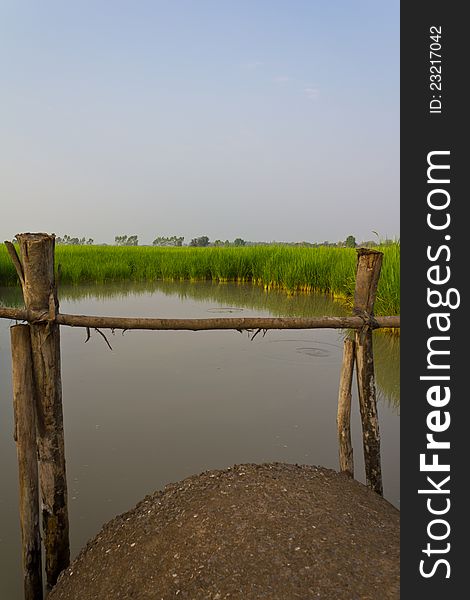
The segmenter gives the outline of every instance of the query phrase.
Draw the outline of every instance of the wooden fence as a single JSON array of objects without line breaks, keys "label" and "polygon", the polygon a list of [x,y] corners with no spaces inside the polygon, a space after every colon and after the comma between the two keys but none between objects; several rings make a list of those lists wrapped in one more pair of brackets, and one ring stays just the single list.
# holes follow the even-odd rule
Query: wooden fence
[{"label": "wooden fence", "polygon": [[85,327],[89,335],[91,327],[102,334],[101,329],[202,330],[228,329],[253,331],[253,336],[262,330],[331,328],[356,330],[354,339],[345,338],[339,390],[337,419],[340,469],[353,478],[354,473],[350,426],[352,380],[355,364],[363,435],[363,446],[367,486],[379,494],[383,495],[380,453],[380,438],[377,410],[372,341],[372,329],[400,327],[400,316],[374,317],[373,312],[383,255],[378,250],[358,249],[353,315],[348,317],[290,318],[263,318],[169,319],[104,317],[63,314],[59,312],[54,264],[55,237],[44,233],[25,233],[17,235],[21,260],[12,242],[5,242],[22,287],[25,308],[0,307],[0,317],[27,322],[11,326],[11,342],[13,369],[13,397],[19,473],[20,509],[25,600],[40,600],[43,596],[39,499],[41,503],[46,582],[46,591],[53,587],[61,571],[67,567],[70,559],[68,514],[62,400],[60,342],[60,326]]}]

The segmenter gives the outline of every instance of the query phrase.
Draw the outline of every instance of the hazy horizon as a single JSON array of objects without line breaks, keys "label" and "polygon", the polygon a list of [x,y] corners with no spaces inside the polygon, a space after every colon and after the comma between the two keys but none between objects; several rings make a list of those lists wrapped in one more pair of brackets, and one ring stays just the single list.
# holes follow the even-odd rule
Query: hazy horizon
[{"label": "hazy horizon", "polygon": [[358,241],[399,237],[399,2],[246,1],[164,1],[63,3],[53,0],[39,3],[28,0],[0,5],[0,60],[2,75],[2,107],[0,111],[0,193],[4,207],[0,229],[2,240],[28,230],[93,238],[96,243],[114,243],[114,235],[137,234],[141,244],[150,244],[156,236],[185,236],[185,244],[198,235],[221,240],[337,242],[353,234]]}]

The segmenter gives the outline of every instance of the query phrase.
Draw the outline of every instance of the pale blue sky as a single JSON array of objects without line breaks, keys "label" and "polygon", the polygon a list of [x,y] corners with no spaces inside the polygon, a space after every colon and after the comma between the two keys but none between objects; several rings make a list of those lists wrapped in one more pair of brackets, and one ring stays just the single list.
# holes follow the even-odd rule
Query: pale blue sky
[{"label": "pale blue sky", "polygon": [[3,207],[0,222],[1,240],[27,230],[92,237],[98,242],[112,242],[116,234],[138,234],[142,243],[150,243],[156,235],[208,236],[213,239],[337,241],[352,233],[359,240],[374,238],[373,229],[382,237],[399,236],[399,0],[249,0],[153,0],[0,0],[0,195]]}]

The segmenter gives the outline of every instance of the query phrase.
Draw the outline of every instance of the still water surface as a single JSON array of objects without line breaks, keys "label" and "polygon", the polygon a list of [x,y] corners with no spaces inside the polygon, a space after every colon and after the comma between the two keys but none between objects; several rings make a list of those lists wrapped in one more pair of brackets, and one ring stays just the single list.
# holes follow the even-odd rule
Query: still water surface
[{"label": "still water surface", "polygon": [[[61,336],[64,416],[72,554],[77,552],[105,521],[128,509],[147,494],[169,483],[201,471],[246,462],[280,461],[321,465],[337,470],[336,411],[343,334],[338,330],[282,331],[259,334],[252,342],[246,333],[226,331],[192,332],[130,332],[109,334],[112,352],[97,333],[85,344],[85,330],[62,327]],[[342,306],[321,295],[290,296],[249,285],[160,282],[147,287],[143,285],[61,288],[61,312],[101,315],[171,317],[346,315]],[[17,509],[17,470],[11,398],[9,322],[0,319],[0,466],[2,477],[0,492],[0,599],[22,599],[20,539]],[[375,333],[375,344],[385,497],[399,507],[399,339]],[[356,477],[363,482],[363,466],[357,396],[353,400],[353,437]],[[0,290],[0,302],[11,305],[19,302],[18,290]]]}]

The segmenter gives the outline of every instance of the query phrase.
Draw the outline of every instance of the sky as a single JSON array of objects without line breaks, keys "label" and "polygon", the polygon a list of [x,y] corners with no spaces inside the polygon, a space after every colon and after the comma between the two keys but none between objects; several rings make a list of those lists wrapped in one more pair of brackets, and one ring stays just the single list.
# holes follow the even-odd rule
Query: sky
[{"label": "sky", "polygon": [[206,234],[211,240],[240,238],[256,241],[340,241],[353,234],[357,241],[399,237],[399,0],[101,0],[0,0],[0,235],[9,240],[18,232],[36,231],[91,238],[98,243],[113,243],[115,235],[138,234],[140,243],[151,243],[156,236],[185,236],[185,241]]}]

